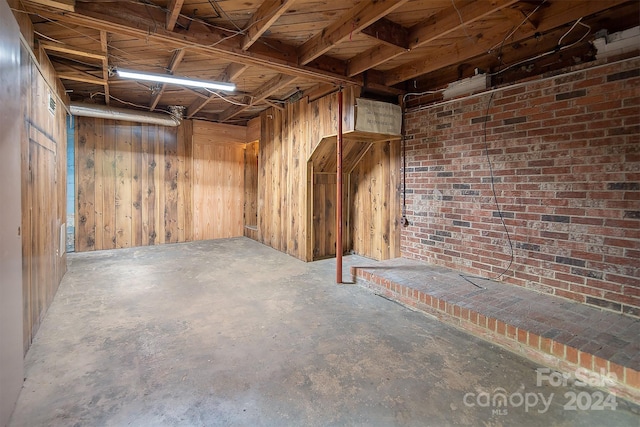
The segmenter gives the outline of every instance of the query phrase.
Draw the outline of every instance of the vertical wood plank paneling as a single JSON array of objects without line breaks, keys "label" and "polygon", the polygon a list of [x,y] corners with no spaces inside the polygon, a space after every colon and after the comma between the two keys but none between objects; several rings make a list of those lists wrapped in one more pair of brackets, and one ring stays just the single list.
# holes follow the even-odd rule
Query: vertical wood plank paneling
[{"label": "vertical wood plank paneling", "polygon": [[77,193],[76,204],[77,202],[77,209],[76,213],[78,225],[77,231],[83,238],[76,241],[76,247],[78,251],[87,251],[95,249],[96,227],[95,214],[96,210],[95,205],[95,166],[96,132],[93,122],[84,122],[78,126],[78,140],[76,154],[76,181],[80,190]]},{"label": "vertical wood plank paneling", "polygon": [[351,175],[350,196],[352,200],[352,207],[350,211],[351,237],[353,250],[358,254],[376,259],[386,259],[398,257],[400,232],[399,219],[401,215],[397,173],[399,169],[400,155],[399,141],[377,143],[373,145],[354,169]]},{"label": "vertical wood plank paneling", "polygon": [[235,237],[244,235],[245,157],[245,143],[238,142],[238,138],[243,138],[246,134],[246,130],[236,126],[224,125],[220,126],[212,123],[194,122],[193,135],[193,170],[192,175],[193,197],[193,236],[194,240]]},{"label": "vertical wood plank paneling", "polygon": [[177,149],[178,140],[177,136],[178,128],[164,128],[165,138],[165,151],[164,155],[165,161],[165,177],[164,181],[165,207],[165,243],[174,243],[178,242],[178,185],[179,171],[178,148]]},{"label": "vertical wood plank paneling", "polygon": [[131,128],[131,140],[132,162],[131,185],[132,202],[131,217],[131,246],[141,246],[142,244],[142,155],[142,126],[139,124],[133,124]]},{"label": "vertical wood plank paneling", "polygon": [[258,164],[259,142],[255,141],[247,144],[245,148],[244,165],[244,227],[244,236],[257,240],[257,231],[258,219],[257,215],[258,209],[258,172],[259,174]]},{"label": "vertical wood plank paneling", "polygon": [[132,224],[131,220],[132,208],[132,190],[131,173],[132,163],[131,140],[131,125],[125,126],[118,126],[116,132],[116,145],[115,170],[116,174],[115,195],[115,214],[116,236],[116,248],[126,248],[131,247],[131,242]]},{"label": "vertical wood plank paneling", "polygon": [[[247,140],[247,127],[211,123],[200,121],[193,121],[193,133],[192,200],[193,236],[195,240],[242,236],[244,232],[244,208],[245,180],[244,151]],[[258,127],[256,121],[252,126],[252,135],[255,136]]]},{"label": "vertical wood plank paneling", "polygon": [[163,152],[163,143],[160,139],[160,130],[158,126],[148,126],[149,138],[149,150],[151,156],[149,166],[149,189],[150,193],[149,208],[149,244],[152,245],[158,244],[163,242],[160,237],[163,233],[160,226],[164,214],[160,207],[161,203],[160,197],[161,191],[158,189],[161,183],[160,178],[163,167],[163,159],[160,153]]},{"label": "vertical wood plank paneling", "polygon": [[[329,219],[326,201],[333,191],[327,186],[314,191],[314,165],[307,159],[324,136],[335,134],[337,129],[337,95],[333,94],[310,103],[305,98],[294,104],[287,104],[284,110],[271,109],[261,115],[261,138],[259,152],[258,197],[258,240],[267,245],[301,259],[309,261],[320,254],[335,253],[335,242],[328,243],[325,231],[330,229],[325,220],[335,222],[335,218]],[[345,92],[345,104],[344,129],[353,129],[353,101],[357,95],[357,89],[347,88]],[[350,233],[345,233],[344,247],[348,249]],[[336,208],[329,206],[329,210]]]},{"label": "vertical wood plank paneling", "polygon": [[388,258],[395,258],[401,256],[400,244],[401,238],[401,205],[402,201],[401,196],[401,181],[400,172],[402,156],[401,153],[401,145],[398,141],[389,143],[390,151],[389,157],[390,161],[389,198],[390,202],[389,206],[390,216],[389,224],[390,228],[389,233],[389,254]]},{"label": "vertical wood plank paneling", "polygon": [[155,232],[154,236],[155,240],[155,244],[162,244],[166,243],[165,224],[166,207],[165,205],[166,195],[164,191],[165,168],[165,160],[164,156],[165,150],[165,141],[164,128],[159,126],[153,126],[155,134],[153,144],[155,151],[154,157],[155,164],[154,171],[154,190],[156,195],[155,200],[155,209],[154,228]]},{"label": "vertical wood plank paneling", "polygon": [[[116,130],[116,122],[112,120],[104,120],[104,146],[102,151],[103,177],[103,210],[102,214],[103,222],[103,226],[102,230],[103,236],[103,247],[97,247],[94,249],[114,249],[116,246]],[[90,119],[78,118],[78,121]],[[77,234],[76,239],[83,237]],[[79,187],[76,191],[80,191]]]},{"label": "vertical wood plank paneling", "polygon": [[[169,130],[153,125],[81,117],[76,119],[79,132],[87,135],[85,146],[93,145],[94,180],[78,179],[77,194],[94,194],[94,213],[95,247],[78,246],[78,250],[107,249],[184,241],[192,239],[191,136],[190,122],[183,128]],[[84,149],[78,141],[77,165],[91,164],[90,150]],[[76,237],[79,241],[87,238],[87,233],[78,226]],[[82,129],[95,129],[91,133]]]},{"label": "vertical wood plank paneling", "polygon": [[[94,159],[95,169],[94,186],[95,232],[94,248],[104,248],[104,164],[103,160],[105,144],[104,120],[94,120],[93,124],[95,135],[95,144]],[[77,134],[81,127],[89,124],[91,122],[81,122],[75,119]],[[78,179],[75,180],[77,188],[76,195],[81,191],[88,191],[83,188]],[[80,155],[76,152],[76,166],[82,160]],[[76,239],[79,239],[79,232],[76,230]],[[76,243],[76,251],[80,250]],[[79,137],[76,137],[76,141],[79,141]]]},{"label": "vertical wood plank paneling", "polygon": [[184,121],[178,129],[177,152],[178,171],[177,184],[177,190],[178,204],[177,208],[178,216],[178,231],[177,242],[191,241],[193,238],[192,229],[193,231],[192,196],[191,168],[192,166],[192,121]]},{"label": "vertical wood plank paneling", "polygon": [[[27,351],[55,294],[66,268],[66,255],[60,250],[61,226],[66,220],[66,116],[60,100],[66,97],[62,87],[58,86],[52,66],[44,52],[35,53],[40,66],[38,68],[24,45],[21,49],[21,90],[23,123],[21,141],[22,181],[22,227],[23,293],[23,335],[24,351]],[[83,210],[91,222],[93,206],[93,194],[87,191],[83,200]],[[89,145],[84,174],[87,180],[91,180],[94,146]],[[57,99],[58,107],[54,113],[49,111],[49,95]],[[87,223],[87,243],[91,241],[92,227]]]},{"label": "vertical wood plank paneling", "polygon": [[308,222],[307,217],[310,213],[308,209],[308,182],[307,151],[310,145],[306,142],[309,137],[308,124],[309,126],[308,107],[308,102],[300,102],[295,105],[297,110],[295,115],[296,119],[295,127],[297,131],[296,139],[293,141],[296,152],[294,159],[294,165],[296,172],[294,182],[297,190],[296,203],[294,207],[294,212],[297,230],[296,231],[296,240],[291,254],[306,261],[312,254],[306,251],[307,245],[307,234],[311,232],[306,226]]},{"label": "vertical wood plank paneling", "polygon": [[228,199],[224,197],[224,193],[223,189],[229,184],[225,180],[225,174],[227,173],[224,169],[223,165],[228,164],[227,151],[222,146],[214,145],[210,145],[208,153],[210,157],[208,159],[208,164],[212,172],[208,187],[207,191],[211,193],[211,206],[208,212],[205,213],[211,225],[210,229],[212,233],[211,236],[221,236],[223,233],[223,223],[222,216],[227,207],[225,205]]},{"label": "vertical wood plank paneling", "polygon": [[[332,173],[316,173],[314,176],[314,184],[312,189],[313,195],[313,217],[314,237],[313,259],[321,259],[336,256],[337,223],[336,210],[337,187],[336,189],[337,179],[336,174]],[[343,193],[344,197],[343,210],[343,230],[344,228],[342,250],[344,254],[351,248],[350,233],[346,233],[350,209],[348,205],[350,188],[349,183],[349,176],[343,173]]]},{"label": "vertical wood plank paneling", "polygon": [[197,218],[202,218],[202,210],[204,206],[205,200],[203,200],[200,189],[203,185],[202,181],[204,177],[202,172],[203,168],[204,156],[203,149],[205,148],[201,145],[194,143],[193,152],[193,183],[194,189],[193,193],[192,210],[194,214],[194,221],[193,226],[194,240],[200,240],[203,230],[201,229],[202,225],[202,221],[195,220]]},{"label": "vertical wood plank paneling", "polygon": [[143,125],[140,128],[139,151],[138,155],[140,159],[139,166],[140,210],[140,245],[143,246],[149,245],[149,235],[150,231],[149,222],[149,202],[150,198],[149,179],[150,160],[149,147],[149,131],[147,126]]}]

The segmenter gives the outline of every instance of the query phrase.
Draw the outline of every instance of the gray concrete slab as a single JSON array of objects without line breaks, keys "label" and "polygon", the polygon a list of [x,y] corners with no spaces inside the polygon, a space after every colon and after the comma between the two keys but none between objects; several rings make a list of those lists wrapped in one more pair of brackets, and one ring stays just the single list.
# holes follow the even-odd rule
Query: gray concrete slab
[{"label": "gray concrete slab", "polygon": [[[449,425],[534,426],[639,426],[639,407],[568,379],[567,386],[553,384],[559,377],[514,354],[378,296],[359,286],[334,284],[335,259],[306,264],[246,238],[232,239],[69,255],[68,272],[25,360],[26,379],[10,426],[287,426],[361,425],[366,426],[445,426]],[[345,257],[345,273],[349,264],[363,263],[362,257]]]}]

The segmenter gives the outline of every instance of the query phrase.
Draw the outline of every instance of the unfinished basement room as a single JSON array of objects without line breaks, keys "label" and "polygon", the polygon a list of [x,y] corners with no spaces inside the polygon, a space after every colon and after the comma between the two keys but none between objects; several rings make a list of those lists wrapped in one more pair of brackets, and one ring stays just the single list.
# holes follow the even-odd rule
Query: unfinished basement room
[{"label": "unfinished basement room", "polygon": [[131,426],[640,426],[640,0],[0,0],[0,427]]}]

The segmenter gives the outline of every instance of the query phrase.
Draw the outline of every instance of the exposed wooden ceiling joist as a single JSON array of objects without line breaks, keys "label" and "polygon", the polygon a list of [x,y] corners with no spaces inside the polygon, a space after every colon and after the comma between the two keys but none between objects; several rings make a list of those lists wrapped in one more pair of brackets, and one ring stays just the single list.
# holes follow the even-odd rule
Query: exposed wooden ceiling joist
[{"label": "exposed wooden ceiling joist", "polygon": [[408,37],[409,43],[408,49],[399,49],[395,46],[381,45],[360,54],[351,59],[349,65],[348,75],[353,76],[375,67],[406,52],[429,43],[437,39],[445,36],[517,2],[519,0],[495,0],[493,1],[484,1],[471,3],[457,9],[453,8],[447,9],[442,13],[432,17],[426,21],[416,25],[410,29]]},{"label": "exposed wooden ceiling joist", "polygon": [[[167,74],[173,74],[183,59],[185,55],[185,51],[186,50],[182,49],[175,50],[169,63],[167,67]],[[166,89],[166,83],[163,83],[157,91],[152,97],[149,108],[151,112],[155,109],[158,103]]]},{"label": "exposed wooden ceiling joist", "polygon": [[104,83],[105,102],[106,106],[110,104],[110,92],[108,80],[109,74],[108,51],[108,36],[106,31],[100,31],[100,40],[101,50],[104,55],[104,59],[102,61],[102,71]]},{"label": "exposed wooden ceiling joist", "polygon": [[280,16],[286,12],[293,4],[297,0],[265,0],[251,18],[245,27],[245,34],[241,44],[241,49],[246,50],[258,40]]},{"label": "exposed wooden ceiling joist", "polygon": [[87,73],[69,74],[61,72],[57,76],[62,80],[68,80],[92,84],[100,86],[104,86],[106,82],[102,79],[92,76]]},{"label": "exposed wooden ceiling joist", "polygon": [[263,85],[255,92],[250,95],[250,101],[244,105],[233,105],[218,115],[221,122],[227,121],[258,102],[262,101],[283,87],[293,82],[297,78],[295,77],[281,74],[272,79]]},{"label": "exposed wooden ceiling joist", "polygon": [[101,52],[95,52],[91,51],[83,50],[60,44],[41,40],[39,43],[40,47],[41,47],[47,51],[52,51],[76,56],[81,57],[96,59],[100,61],[106,60],[105,54]]},{"label": "exposed wooden ceiling joist", "polygon": [[227,82],[231,82],[238,78],[239,76],[249,68],[246,64],[230,63],[225,70],[217,80]]},{"label": "exposed wooden ceiling joist", "polygon": [[398,48],[405,49],[409,49],[409,31],[408,29],[385,18],[382,18],[360,31],[361,33],[385,44]]},{"label": "exposed wooden ceiling joist", "polygon": [[67,11],[73,12],[75,8],[75,0],[30,0],[30,2],[43,6],[50,7]]},{"label": "exposed wooden ceiling joist", "polygon": [[[455,46],[450,47],[447,54],[439,50],[427,59],[403,65],[385,73],[385,84],[392,86],[396,84],[453,64],[465,58],[469,58],[484,54],[495,47],[500,46],[513,27],[510,22],[503,22],[502,24],[494,27],[479,38],[475,37],[475,43],[471,43],[467,40],[463,39]],[[538,10],[544,16],[539,19],[539,24],[536,29],[521,28],[511,36],[508,43],[514,43],[531,37],[537,32],[543,33],[557,27],[576,20],[582,17],[593,14],[614,6],[624,3],[624,0],[600,0],[598,1],[583,2],[579,4],[575,2],[553,2],[548,8]]]},{"label": "exposed wooden ceiling joist", "polygon": [[199,97],[188,106],[186,110],[185,116],[190,119],[202,109],[208,103],[215,98],[215,94],[209,94],[209,97]]},{"label": "exposed wooden ceiling joist", "polygon": [[167,7],[168,11],[167,10],[166,22],[165,26],[168,31],[173,31],[177,22],[181,10],[184,2],[184,0],[170,0],[170,1]]},{"label": "exposed wooden ceiling joist", "polygon": [[529,20],[528,15],[536,9],[532,7],[529,13],[525,13],[522,9],[518,8],[505,8],[500,11],[516,26],[520,25],[524,28],[530,31],[535,31],[536,29],[535,25]]},{"label": "exposed wooden ceiling joist", "polygon": [[351,35],[360,31],[405,4],[408,0],[368,0],[362,2],[346,13],[342,15],[340,19],[336,21],[314,36],[302,45],[298,50],[299,60],[300,64],[305,65],[327,52],[334,46],[347,39]]},{"label": "exposed wooden ceiling joist", "polygon": [[85,70],[75,66],[73,62],[62,58],[58,59],[54,58],[52,62],[56,68],[58,77],[63,80],[68,80],[87,83],[95,85],[104,86],[106,82],[105,80],[90,73]]}]

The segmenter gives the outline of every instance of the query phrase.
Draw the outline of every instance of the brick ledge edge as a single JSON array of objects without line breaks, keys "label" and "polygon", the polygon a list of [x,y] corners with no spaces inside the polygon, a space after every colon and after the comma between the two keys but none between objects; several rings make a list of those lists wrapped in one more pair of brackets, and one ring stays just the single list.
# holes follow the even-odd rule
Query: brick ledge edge
[{"label": "brick ledge edge", "polygon": [[408,307],[436,317],[438,320],[454,326],[482,339],[498,345],[529,360],[560,371],[571,373],[580,368],[586,369],[598,376],[605,375],[617,378],[614,384],[606,387],[606,391],[640,405],[640,372],[628,367],[624,367],[589,353],[516,327],[497,319],[485,316],[475,311],[448,302],[420,291],[381,277],[357,267],[351,267],[353,282],[383,295]]}]

